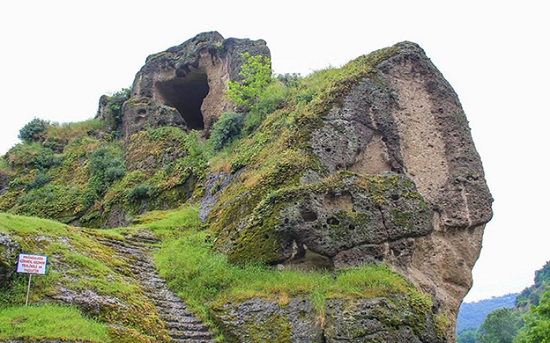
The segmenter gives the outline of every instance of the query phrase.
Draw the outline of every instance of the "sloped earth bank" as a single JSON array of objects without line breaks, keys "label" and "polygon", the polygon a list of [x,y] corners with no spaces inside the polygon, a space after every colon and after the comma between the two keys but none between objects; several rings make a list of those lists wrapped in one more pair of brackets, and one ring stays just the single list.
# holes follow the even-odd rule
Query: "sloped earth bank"
[{"label": "sloped earth bank", "polygon": [[124,241],[113,240],[102,238],[99,239],[100,242],[114,249],[120,257],[128,262],[128,265],[133,265],[133,272],[138,283],[147,294],[154,304],[161,319],[164,323],[170,337],[170,342],[205,343],[214,343],[212,334],[207,326],[191,312],[187,310],[186,306],[180,298],[166,286],[165,281],[159,276],[154,264],[148,252],[153,249],[152,244],[158,243],[158,240],[151,235],[148,231],[142,230],[135,234],[127,236]]}]

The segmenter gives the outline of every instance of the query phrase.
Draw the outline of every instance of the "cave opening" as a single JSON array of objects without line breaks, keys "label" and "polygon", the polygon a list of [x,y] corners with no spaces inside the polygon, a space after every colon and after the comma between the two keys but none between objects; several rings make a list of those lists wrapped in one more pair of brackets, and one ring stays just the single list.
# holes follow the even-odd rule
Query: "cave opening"
[{"label": "cave opening", "polygon": [[156,89],[157,93],[163,101],[165,105],[176,108],[183,118],[189,129],[200,130],[204,130],[204,121],[201,109],[203,101],[209,92],[208,79],[206,72],[199,69],[193,69],[183,77],[178,77],[172,80],[156,83]]}]

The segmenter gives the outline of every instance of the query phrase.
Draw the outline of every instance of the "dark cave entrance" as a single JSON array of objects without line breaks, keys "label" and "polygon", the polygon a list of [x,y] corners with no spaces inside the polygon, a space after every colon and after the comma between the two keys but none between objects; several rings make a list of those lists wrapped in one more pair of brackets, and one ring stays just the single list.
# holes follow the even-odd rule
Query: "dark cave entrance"
[{"label": "dark cave entrance", "polygon": [[204,130],[204,121],[201,109],[202,104],[209,91],[208,80],[206,73],[198,69],[194,69],[184,77],[179,77],[169,81],[156,83],[156,89],[158,93],[163,100],[165,105],[176,108],[185,121],[189,129]]}]

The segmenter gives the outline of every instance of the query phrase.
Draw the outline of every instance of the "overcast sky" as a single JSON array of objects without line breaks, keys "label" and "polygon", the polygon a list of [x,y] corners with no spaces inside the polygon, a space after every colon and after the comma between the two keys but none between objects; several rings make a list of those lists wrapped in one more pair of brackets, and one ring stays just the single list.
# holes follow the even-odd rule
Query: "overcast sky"
[{"label": "overcast sky", "polygon": [[308,73],[330,66],[339,66],[362,54],[406,40],[419,43],[457,92],[469,120],[476,146],[482,158],[488,183],[494,198],[494,219],[487,225],[481,256],[474,270],[474,286],[465,300],[472,301],[519,291],[533,283],[534,272],[550,259],[550,234],[547,208],[550,189],[547,175],[550,119],[547,102],[550,93],[549,40],[550,26],[544,1],[353,1],[293,0],[261,1],[219,0],[197,1],[126,1],[106,0],[82,1],[2,1],[0,5],[0,116],[0,155],[17,143],[18,129],[35,117],[57,122],[76,122],[95,116],[99,96],[129,86],[148,55],[179,44],[200,32],[217,30],[224,36],[266,40],[271,51],[274,71],[278,73]]}]

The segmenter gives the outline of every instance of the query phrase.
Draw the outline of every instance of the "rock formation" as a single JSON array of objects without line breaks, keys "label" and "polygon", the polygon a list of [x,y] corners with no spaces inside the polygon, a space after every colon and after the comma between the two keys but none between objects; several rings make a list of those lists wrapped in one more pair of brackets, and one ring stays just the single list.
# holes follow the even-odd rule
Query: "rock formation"
[{"label": "rock formation", "polygon": [[11,238],[10,235],[0,232],[0,289],[3,289],[6,285],[15,271],[14,266],[9,261],[16,261],[19,253],[19,243]]},{"label": "rock formation", "polygon": [[[409,279],[414,284],[432,297],[434,314],[446,315],[453,325],[460,303],[472,285],[471,271],[479,255],[484,225],[490,220],[492,199],[485,182],[481,162],[473,144],[465,115],[454,91],[418,45],[405,42],[366,57],[370,70],[367,75],[341,87],[338,98],[325,113],[319,112],[315,125],[305,126],[300,134],[310,137],[301,153],[311,151],[322,167],[301,170],[296,166],[287,167],[286,173],[295,173],[301,178],[298,184],[280,182],[279,190],[269,195],[260,195],[260,185],[240,188],[241,192],[219,204],[210,220],[221,225],[216,247],[238,263],[257,260],[273,264],[331,267],[338,269],[374,262],[383,262]],[[397,341],[432,341],[421,336],[410,335]],[[453,326],[447,328],[447,339],[453,340]],[[360,325],[360,317],[349,322],[351,326]],[[315,256],[316,262],[308,261],[308,256]],[[239,212],[239,217],[235,218],[231,211]],[[248,178],[242,175],[238,183]]]},{"label": "rock formation", "polygon": [[[181,127],[190,130],[205,130],[206,134],[209,128],[223,112],[233,107],[224,97],[227,81],[238,81],[240,68],[243,62],[242,53],[247,52],[251,55],[262,55],[270,58],[270,52],[263,40],[253,41],[246,39],[225,39],[217,32],[202,33],[179,45],[148,57],[145,64],[137,74],[133,84],[131,98],[124,104],[121,114],[122,125],[121,129],[124,137],[146,128],[169,125]],[[102,117],[100,105],[100,112],[98,116]]]},{"label": "rock formation", "polygon": [[[221,153],[210,162],[188,145],[189,130],[201,130],[203,141],[222,112],[236,110],[224,95],[227,80],[238,80],[243,54],[271,56],[264,40],[225,39],[217,32],[202,33],[178,46],[148,57],[135,79],[130,94],[113,107],[108,97],[101,98],[98,118],[105,120],[109,131],[117,131],[119,135],[94,134],[57,150],[80,148],[64,159],[44,166],[45,161],[33,162],[42,169],[60,164],[60,171],[78,169],[80,184],[66,185],[71,176],[38,178],[38,171],[26,175],[29,163],[12,153],[13,174],[0,177],[0,206],[33,215],[24,199],[52,199],[55,191],[74,196],[55,206],[32,206],[33,211],[46,208],[50,217],[67,212],[81,225],[107,226],[106,217],[113,226],[129,223],[134,215],[152,209],[175,208],[185,202],[201,205],[199,215],[212,238],[214,251],[225,254],[230,262],[243,265],[260,262],[276,268],[305,271],[324,269],[336,280],[348,269],[375,264],[388,266],[394,282],[408,280],[400,291],[366,295],[334,294],[320,302],[306,294],[294,294],[283,300],[248,295],[228,302],[215,302],[209,307],[211,319],[228,342],[454,342],[454,324],[460,303],[472,285],[471,271],[480,252],[484,226],[492,217],[492,198],[485,181],[482,165],[471,137],[468,122],[455,92],[419,46],[406,41],[361,57],[321,77],[300,81],[263,121],[259,128],[231,145],[231,154]],[[93,194],[86,159],[99,145],[104,148],[103,176],[111,175],[109,182]],[[0,236],[0,278],[9,272],[2,263],[15,248],[9,236]],[[88,195],[92,201],[81,202]]]}]

